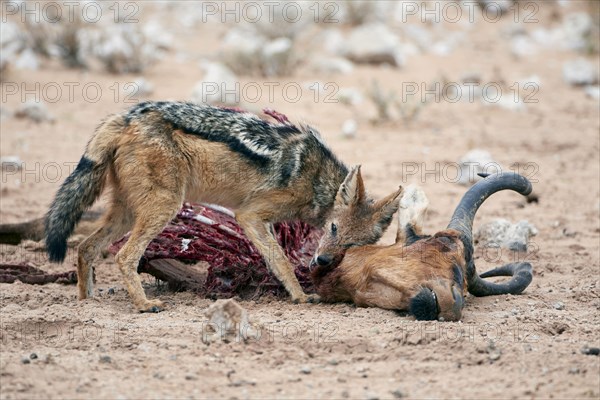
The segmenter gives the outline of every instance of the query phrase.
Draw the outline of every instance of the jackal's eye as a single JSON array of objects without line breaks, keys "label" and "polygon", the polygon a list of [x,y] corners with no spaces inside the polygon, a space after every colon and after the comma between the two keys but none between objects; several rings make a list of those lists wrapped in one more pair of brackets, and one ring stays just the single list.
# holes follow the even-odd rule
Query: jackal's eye
[{"label": "jackal's eye", "polygon": [[337,232],[337,225],[334,223],[332,223],[331,226],[331,231],[333,235],[334,233],[334,236]]}]

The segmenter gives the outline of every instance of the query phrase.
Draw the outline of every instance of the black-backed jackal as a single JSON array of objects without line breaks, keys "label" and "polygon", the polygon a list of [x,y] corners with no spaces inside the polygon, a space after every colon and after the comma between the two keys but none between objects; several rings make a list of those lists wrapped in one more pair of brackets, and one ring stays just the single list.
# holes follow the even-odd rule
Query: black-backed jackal
[{"label": "black-backed jackal", "polygon": [[[480,275],[476,272],[473,256],[472,226],[475,215],[481,204],[492,194],[501,190],[512,190],[527,196],[531,191],[531,184],[526,178],[514,173],[501,173],[487,178],[477,183],[467,191],[456,209],[446,230],[441,231],[432,236],[422,234],[424,215],[428,206],[428,200],[420,188],[408,187],[400,202],[399,223],[396,243],[389,246],[374,245],[354,246],[354,236],[359,228],[347,229],[354,221],[350,216],[360,208],[360,190],[362,183],[350,185],[356,189],[351,192],[349,209],[344,213],[334,212],[331,216],[311,267],[311,274],[317,292],[325,302],[349,301],[359,306],[374,306],[386,309],[407,310],[418,319],[456,321],[461,318],[466,290],[476,296],[521,293],[532,281],[532,266],[526,262],[511,263],[497,268]],[[513,276],[508,282],[494,283],[482,279],[493,276]]]},{"label": "black-backed jackal", "polygon": [[[304,294],[288,261],[273,235],[272,223],[285,220],[302,220],[319,228],[332,212],[338,189],[348,175],[361,173],[356,167],[351,172],[334,155],[310,126],[294,126],[282,115],[268,111],[279,123],[269,123],[252,114],[236,110],[178,102],[144,102],[136,105],[127,111],[107,118],[96,130],[75,170],[61,186],[48,212],[46,223],[46,246],[51,261],[64,261],[67,248],[66,241],[85,209],[91,206],[106,186],[112,188],[110,205],[101,227],[81,243],[78,250],[78,283],[79,299],[93,296],[93,277],[92,262],[108,244],[131,230],[131,236],[115,257],[135,308],[141,311],[159,311],[164,306],[160,300],[147,300],[137,273],[138,263],[148,244],[174,216],[185,200],[214,203],[233,209],[239,224],[264,257],[270,269],[283,284],[295,302],[319,301],[318,296]],[[357,216],[357,222],[369,227],[357,235],[356,243],[360,245],[375,243],[389,224],[398,204],[396,197],[376,203],[369,201],[369,209]]]}]

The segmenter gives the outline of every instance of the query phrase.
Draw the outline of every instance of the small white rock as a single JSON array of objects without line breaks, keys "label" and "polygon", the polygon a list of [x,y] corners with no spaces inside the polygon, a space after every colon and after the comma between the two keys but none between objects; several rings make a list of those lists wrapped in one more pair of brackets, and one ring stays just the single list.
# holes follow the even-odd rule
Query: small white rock
[{"label": "small white rock", "polygon": [[357,134],[358,125],[357,122],[353,119],[348,119],[343,123],[342,130],[342,135],[346,138],[355,138]]},{"label": "small white rock", "polygon": [[15,116],[19,118],[26,118],[31,120],[37,123],[48,121],[53,121],[54,117],[50,114],[46,107],[44,103],[40,102],[36,102],[32,100],[29,100],[22,104],[20,108],[16,111]]},{"label": "small white rock", "polygon": [[516,98],[511,93],[510,95],[506,94],[501,96],[495,101],[488,101],[485,97],[481,97],[482,103],[487,106],[493,106],[501,108],[506,110],[513,111],[522,111],[526,109],[526,106],[524,102],[520,97]]},{"label": "small white rock", "polygon": [[503,248],[507,248],[514,251],[526,251],[529,238],[538,234],[538,230],[526,220],[522,220],[514,224],[507,220],[503,219],[497,219],[481,226],[476,232],[473,239],[478,243],[486,247]]},{"label": "small white rock", "polygon": [[288,73],[294,61],[292,58],[293,52],[293,44],[292,40],[286,37],[281,37],[267,43],[262,50],[262,57],[263,61],[262,70],[265,76],[267,77],[284,75]]},{"label": "small white rock", "polygon": [[123,92],[127,95],[133,97],[138,96],[145,97],[152,94],[154,90],[154,86],[143,77],[137,77],[134,81],[124,85]]},{"label": "small white rock", "polygon": [[344,58],[334,57],[323,57],[313,62],[312,66],[315,71],[320,73],[327,74],[348,74],[354,70],[354,66],[352,62]]},{"label": "small white rock", "polygon": [[239,84],[236,75],[228,68],[224,65],[219,63],[214,62],[205,64],[205,74],[203,80],[197,83],[193,90],[192,97],[192,101],[202,104],[213,104],[236,105],[240,102]]},{"label": "small white rock", "polygon": [[19,157],[17,156],[3,156],[5,157],[0,157],[0,164],[2,169],[9,169],[12,171],[20,170],[22,167],[23,163]]},{"label": "small white rock", "polygon": [[335,55],[340,55],[343,53],[345,44],[345,39],[343,34],[341,30],[336,28],[331,28],[323,31],[318,37],[318,43],[321,43],[323,48],[327,53]]},{"label": "small white rock", "polygon": [[19,69],[30,70],[37,70],[39,66],[39,62],[37,57],[33,50],[29,48],[25,48],[18,56],[15,61],[15,68]]},{"label": "small white rock", "polygon": [[582,50],[586,49],[588,42],[588,37],[591,33],[594,23],[591,15],[585,12],[577,12],[568,14],[564,17],[561,29],[564,37],[565,46],[571,50]]},{"label": "small white rock", "polygon": [[341,88],[338,93],[337,98],[340,103],[354,106],[355,105],[360,105],[363,101],[363,96],[360,90],[356,88],[351,87],[347,88]]},{"label": "small white rock", "polygon": [[12,110],[11,112],[8,108],[1,106],[0,107],[0,119],[4,119],[12,117],[13,115]]},{"label": "small white rock", "polygon": [[249,321],[247,311],[233,299],[218,300],[214,303],[205,311],[205,316],[209,319],[208,324],[203,324],[202,340],[206,343],[217,341],[246,340],[250,336],[256,333]]},{"label": "small white rock", "polygon": [[481,179],[477,174],[480,173],[494,173],[501,172],[501,166],[495,161],[493,159],[488,151],[480,149],[473,149],[463,156],[459,162],[460,176],[458,183],[464,185],[469,185]]},{"label": "small white rock", "polygon": [[310,367],[308,366],[302,366],[300,370],[301,373],[304,374],[311,374],[312,371]]},{"label": "small white rock", "polygon": [[228,31],[221,44],[219,54],[219,58],[228,68],[237,73],[253,74],[259,72],[261,68],[261,49],[266,45],[266,39],[252,31],[235,28]]},{"label": "small white rock", "polygon": [[404,56],[401,51],[398,37],[383,23],[372,23],[356,27],[350,34],[345,43],[343,53],[345,57],[357,63],[376,64],[388,64],[394,66],[402,66],[404,63]]},{"label": "small white rock", "polygon": [[598,83],[598,69],[595,64],[583,58],[578,58],[578,59],[565,62],[563,66],[563,76],[566,82],[575,86],[592,85]]},{"label": "small white rock", "polygon": [[511,40],[511,53],[515,56],[519,58],[528,57],[537,54],[537,47],[534,41],[525,35],[518,35]]},{"label": "small white rock", "polygon": [[155,46],[159,49],[164,49],[162,50],[170,49],[174,40],[173,35],[157,20],[152,20],[143,26],[142,31],[145,37]]},{"label": "small white rock", "polygon": [[588,85],[584,89],[587,96],[594,99],[599,100],[600,98],[600,86],[598,85]]}]

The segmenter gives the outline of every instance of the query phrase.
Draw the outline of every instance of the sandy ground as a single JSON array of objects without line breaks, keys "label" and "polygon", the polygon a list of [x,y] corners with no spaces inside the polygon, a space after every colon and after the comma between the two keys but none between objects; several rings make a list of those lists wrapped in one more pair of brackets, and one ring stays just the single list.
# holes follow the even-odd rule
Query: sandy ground
[{"label": "sandy ground", "polygon": [[[367,88],[374,78],[400,93],[403,82],[430,83],[442,75],[456,82],[467,72],[479,72],[484,83],[504,81],[509,85],[535,74],[540,78],[540,90],[522,112],[477,103],[438,101],[427,105],[415,121],[371,125],[375,110],[368,101],[354,108],[317,99],[306,89],[297,103],[286,101],[277,89],[272,103],[265,93],[253,107],[272,107],[295,119],[314,123],[337,154],[350,165],[361,162],[368,190],[376,197],[389,193],[399,184],[420,183],[431,200],[427,231],[443,228],[465,188],[452,182],[456,170],[449,167],[471,148],[484,148],[505,168],[520,162],[521,172],[533,180],[539,203],[528,204],[515,193],[499,193],[482,207],[475,225],[497,218],[531,221],[539,230],[527,254],[478,252],[479,271],[518,257],[534,264],[534,281],[523,295],[468,299],[462,323],[420,322],[388,310],[355,308],[351,305],[296,305],[271,298],[240,302],[259,329],[254,338],[204,344],[201,332],[207,321],[202,312],[213,302],[188,293],[170,293],[144,276],[147,295],[168,301],[170,308],[159,314],[138,314],[132,309],[113,259],[108,257],[97,265],[96,299],[78,302],[75,286],[0,284],[0,397],[8,399],[61,398],[600,398],[600,357],[581,353],[584,347],[599,347],[600,321],[599,245],[600,239],[600,157],[598,101],[587,97],[581,89],[568,86],[562,79],[562,62],[577,57],[572,51],[542,50],[537,56],[516,60],[499,33],[507,23],[480,24],[468,33],[468,40],[445,58],[428,54],[413,56],[402,70],[373,66],[359,66],[349,75],[320,76],[304,65],[294,76],[277,82],[332,82],[339,87]],[[71,102],[66,93],[48,107],[56,122],[38,124],[14,118],[1,119],[1,156],[18,155],[25,163],[22,171],[3,171],[0,212],[1,223],[21,221],[43,215],[57,188],[78,160],[93,129],[103,116],[128,106],[110,88],[131,81],[135,76],[116,76],[97,71],[72,71],[50,62],[37,72],[12,71],[2,84],[28,85],[72,82],[97,83],[103,90],[97,102],[86,101],[78,88]],[[184,36],[182,28],[174,28],[178,49],[189,56],[175,62],[165,59],[143,75],[156,86],[152,99],[189,99],[192,85],[202,77],[198,59],[213,54],[226,27],[212,24]],[[63,265],[49,264],[44,254],[32,244],[1,247],[1,262],[28,261],[51,272],[71,270],[75,265],[74,248]],[[340,133],[342,123],[353,116],[359,123],[357,138],[345,140]],[[14,110],[21,102],[20,94],[4,98],[2,106]],[[539,23],[551,24],[550,11],[542,8]],[[261,85],[269,80],[241,77],[241,83],[256,82]],[[383,240],[389,242],[395,231],[394,224]]]}]

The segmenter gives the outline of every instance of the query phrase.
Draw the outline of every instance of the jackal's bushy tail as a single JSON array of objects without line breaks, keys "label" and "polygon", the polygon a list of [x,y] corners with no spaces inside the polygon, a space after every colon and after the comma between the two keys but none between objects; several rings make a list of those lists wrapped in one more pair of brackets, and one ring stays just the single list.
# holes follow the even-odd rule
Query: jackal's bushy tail
[{"label": "jackal's bushy tail", "polygon": [[114,136],[123,129],[123,122],[121,116],[113,116],[102,123],[97,129],[95,134],[88,144],[85,152],[81,158],[76,168],[67,178],[58,191],[54,200],[51,205],[46,217],[45,225],[46,247],[50,261],[57,262],[62,262],[66,256],[68,239],[85,210],[91,206],[103,190],[108,166],[113,157],[114,149]]}]

